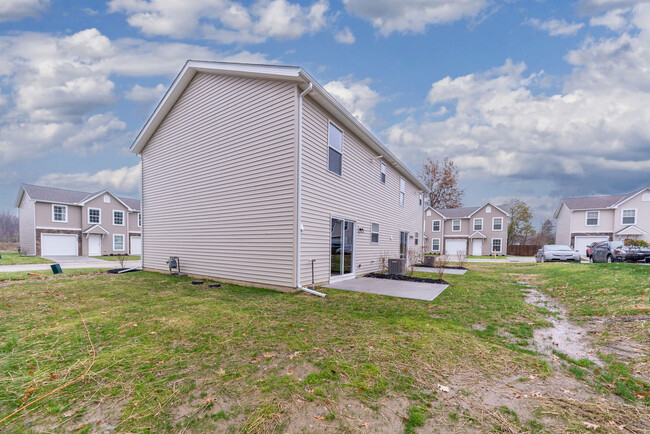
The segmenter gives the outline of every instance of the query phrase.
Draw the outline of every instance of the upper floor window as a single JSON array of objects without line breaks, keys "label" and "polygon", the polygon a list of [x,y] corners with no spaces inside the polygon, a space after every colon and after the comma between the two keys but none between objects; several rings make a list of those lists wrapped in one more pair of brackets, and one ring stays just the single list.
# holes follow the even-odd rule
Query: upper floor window
[{"label": "upper floor window", "polygon": [[113,210],[113,225],[122,226],[124,225],[124,211]]},{"label": "upper floor window", "polygon": [[138,213],[138,227],[142,227],[142,213]]},{"label": "upper floor window", "polygon": [[380,171],[380,181],[385,184],[386,180],[386,166],[382,161]]},{"label": "upper floor window", "polygon": [[52,220],[55,222],[66,222],[68,221],[67,214],[68,207],[64,205],[53,205],[52,208]]},{"label": "upper floor window", "polygon": [[629,225],[636,224],[636,209],[625,209],[627,210],[622,210],[622,224],[625,225]]},{"label": "upper floor window", "polygon": [[404,206],[405,202],[405,182],[403,178],[400,178],[400,197],[399,195],[400,205],[403,206]]},{"label": "upper floor window", "polygon": [[473,222],[474,224],[474,229],[475,231],[479,231],[483,230],[483,218],[475,218]]},{"label": "upper floor window", "polygon": [[379,241],[379,224],[377,223],[371,223],[371,243],[378,243]]},{"label": "upper floor window", "polygon": [[452,230],[453,232],[457,232],[461,231],[461,220],[459,219],[456,219],[452,220]]},{"label": "upper floor window", "polygon": [[494,219],[493,217],[492,224],[493,222],[492,229],[495,231],[499,231],[503,229],[503,218],[501,217],[495,217]]},{"label": "upper floor window", "polygon": [[91,224],[100,224],[101,220],[101,210],[96,208],[89,208],[88,211],[88,223]]},{"label": "upper floor window", "polygon": [[342,157],[343,135],[342,131],[330,122],[329,125],[328,141],[329,149],[329,156],[328,169],[332,172],[342,176]]},{"label": "upper floor window", "polygon": [[599,223],[599,211],[589,211],[587,212],[586,213],[586,225],[589,226],[597,226]]},{"label": "upper floor window", "polygon": [[433,220],[432,225],[432,231],[437,232],[441,230],[441,221],[439,220]]}]

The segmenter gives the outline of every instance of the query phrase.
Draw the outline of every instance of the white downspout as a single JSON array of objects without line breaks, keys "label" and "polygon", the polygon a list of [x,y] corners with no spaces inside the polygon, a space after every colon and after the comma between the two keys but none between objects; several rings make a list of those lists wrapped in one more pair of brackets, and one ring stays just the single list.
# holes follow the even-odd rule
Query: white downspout
[{"label": "white downspout", "polygon": [[296,288],[321,297],[326,297],[326,294],[301,286],[300,277],[301,279],[301,243],[302,223],[301,219],[302,215],[301,204],[302,206],[302,135],[303,113],[303,97],[313,90],[313,82],[309,82],[307,88],[299,94],[298,105],[298,141],[297,145],[298,149],[297,164],[297,206],[296,229]]}]

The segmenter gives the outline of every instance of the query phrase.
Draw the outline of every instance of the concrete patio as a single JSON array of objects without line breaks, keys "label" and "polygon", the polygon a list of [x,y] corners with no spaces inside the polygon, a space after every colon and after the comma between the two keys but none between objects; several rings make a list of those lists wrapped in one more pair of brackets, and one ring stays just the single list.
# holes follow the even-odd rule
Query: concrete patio
[{"label": "concrete patio", "polygon": [[342,290],[375,294],[380,295],[403,298],[427,301],[432,301],[444,291],[449,285],[417,282],[413,282],[385,279],[362,277],[331,283],[326,287]]}]

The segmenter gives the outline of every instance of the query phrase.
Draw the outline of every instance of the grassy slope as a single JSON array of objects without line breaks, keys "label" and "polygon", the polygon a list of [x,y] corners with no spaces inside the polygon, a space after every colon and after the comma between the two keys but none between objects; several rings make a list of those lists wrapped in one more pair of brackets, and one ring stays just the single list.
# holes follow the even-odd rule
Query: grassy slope
[{"label": "grassy slope", "polygon": [[0,261],[0,265],[7,265],[30,264],[44,264],[53,263],[53,261],[48,260],[41,257],[31,256],[22,256],[16,252],[0,252],[1,257]]},{"label": "grassy slope", "polygon": [[[99,356],[86,382],[76,384],[39,403],[11,421],[8,427],[19,431],[28,421],[34,430],[89,428],[99,420],[125,431],[175,429],[260,431],[290,423],[290,411],[297,401],[335,409],[322,417],[335,428],[352,429],[336,409],[361,401],[367,410],[380,407],[388,397],[409,400],[407,431],[441,403],[436,396],[437,385],[463,373],[483,379],[508,375],[548,375],[548,365],[526,349],[534,328],[546,324],[535,308],[525,304],[513,271],[547,273],[544,268],[529,266],[485,266],[483,272],[469,272],[464,276],[444,276],[453,285],[432,303],[329,290],[327,299],[230,285],[215,289],[191,286],[187,279],[149,273],[82,276],[6,283],[0,292],[0,372],[8,373],[0,378],[0,416],[8,413],[26,399],[32,399],[79,375],[89,365],[88,343],[78,315],[68,301],[75,301],[85,317]],[[468,418],[464,426],[479,430],[496,429],[476,418]]]}]

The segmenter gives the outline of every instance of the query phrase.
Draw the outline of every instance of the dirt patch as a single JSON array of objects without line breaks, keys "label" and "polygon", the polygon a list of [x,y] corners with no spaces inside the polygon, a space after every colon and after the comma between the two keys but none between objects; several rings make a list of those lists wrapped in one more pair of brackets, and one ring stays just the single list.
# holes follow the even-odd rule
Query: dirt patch
[{"label": "dirt patch", "polygon": [[386,273],[370,273],[363,276],[365,277],[385,279],[395,280],[416,282],[427,283],[440,284],[449,285],[449,283],[441,279],[435,279],[423,278],[411,276],[394,274]]}]

